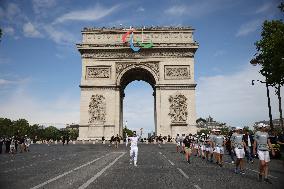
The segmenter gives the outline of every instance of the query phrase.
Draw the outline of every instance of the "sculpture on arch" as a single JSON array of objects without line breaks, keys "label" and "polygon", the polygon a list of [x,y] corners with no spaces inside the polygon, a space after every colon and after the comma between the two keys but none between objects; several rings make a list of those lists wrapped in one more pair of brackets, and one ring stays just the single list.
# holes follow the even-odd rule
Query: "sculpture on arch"
[{"label": "sculpture on arch", "polygon": [[92,124],[103,122],[105,121],[106,113],[106,106],[105,97],[103,95],[99,95],[95,94],[97,95],[92,95],[91,100],[89,104],[89,123]]},{"label": "sculpture on arch", "polygon": [[184,95],[180,94],[178,95],[172,96],[172,94],[169,98],[170,106],[170,112],[169,114],[171,118],[171,122],[174,123],[185,123],[187,120],[188,111],[187,110],[187,99]]}]

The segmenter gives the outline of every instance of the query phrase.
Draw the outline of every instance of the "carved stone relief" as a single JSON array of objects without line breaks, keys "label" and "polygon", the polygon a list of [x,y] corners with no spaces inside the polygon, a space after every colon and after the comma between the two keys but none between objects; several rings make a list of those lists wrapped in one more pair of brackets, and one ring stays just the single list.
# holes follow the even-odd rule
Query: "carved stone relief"
[{"label": "carved stone relief", "polygon": [[146,62],[144,63],[140,62],[142,63],[130,62],[120,62],[116,63],[116,74],[118,75],[124,70],[129,67],[139,67],[137,68],[141,67],[141,65],[145,66],[149,68],[154,72],[158,79],[159,79],[159,63],[157,62]]},{"label": "carved stone relief", "polygon": [[164,73],[164,78],[167,79],[181,80],[184,79],[190,79],[190,66],[185,65],[183,66],[177,65],[179,66],[165,66],[164,69],[165,75]]},{"label": "carved stone relief", "polygon": [[171,117],[171,123],[186,123],[188,115],[187,106],[187,99],[184,95],[180,94],[172,96],[169,97],[170,109],[170,111],[168,115]]},{"label": "carved stone relief", "polygon": [[87,71],[86,69],[86,79],[105,78],[110,78],[111,72],[111,67],[109,66],[99,67],[101,66],[93,66],[91,67],[86,67]]},{"label": "carved stone relief", "polygon": [[90,59],[97,58],[144,58],[148,56],[155,57],[193,57],[194,55],[194,53],[190,51],[180,51],[182,52],[177,51],[159,52],[148,52],[142,51],[138,53],[120,52],[108,52],[104,51],[102,52],[98,51],[100,52],[93,52],[95,53],[87,52],[83,52],[82,54],[82,58],[92,58]]},{"label": "carved stone relief", "polygon": [[105,122],[106,114],[106,106],[105,97],[103,95],[99,95],[95,94],[97,95],[92,95],[89,105],[89,123],[92,124],[100,124]]}]

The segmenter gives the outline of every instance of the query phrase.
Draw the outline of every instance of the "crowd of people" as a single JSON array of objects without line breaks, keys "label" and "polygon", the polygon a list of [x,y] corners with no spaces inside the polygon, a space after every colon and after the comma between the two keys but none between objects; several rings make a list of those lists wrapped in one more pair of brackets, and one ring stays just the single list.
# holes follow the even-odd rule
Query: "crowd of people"
[{"label": "crowd of people", "polygon": [[3,150],[3,145],[4,147],[4,153],[9,153],[13,155],[19,151],[21,153],[25,152],[29,152],[30,150],[31,139],[26,135],[22,137],[13,136],[11,137],[0,137],[0,154],[2,154]]},{"label": "crowd of people", "polygon": [[[179,136],[178,133],[175,139],[176,143],[176,151],[185,154],[185,159],[189,164],[191,163],[190,158],[193,155],[202,158],[208,162],[215,163],[222,168],[224,163],[223,157],[226,150],[230,156],[232,162],[235,166],[234,173],[244,175],[245,173],[245,156],[248,163],[253,163],[256,156],[259,160],[259,171],[258,180],[261,181],[263,180],[268,183],[272,183],[268,178],[268,164],[270,161],[270,155],[275,156],[275,151],[271,143],[269,133],[268,135],[269,126],[262,123],[258,125],[258,130],[253,134],[243,130],[242,128],[238,127],[230,132],[229,135],[225,136],[221,134],[221,130],[217,129],[214,129],[207,135],[203,133],[200,135],[194,135],[190,134],[186,136],[185,135]],[[276,140],[278,143],[283,145],[283,133]]]}]

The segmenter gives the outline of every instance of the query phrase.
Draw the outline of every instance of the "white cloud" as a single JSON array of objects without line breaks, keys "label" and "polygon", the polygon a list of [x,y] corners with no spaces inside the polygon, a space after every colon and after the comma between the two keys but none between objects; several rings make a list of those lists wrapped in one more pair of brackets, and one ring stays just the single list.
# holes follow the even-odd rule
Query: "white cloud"
[{"label": "white cloud", "polygon": [[270,11],[273,7],[274,5],[275,7],[275,5],[271,3],[268,3],[264,4],[256,9],[255,12],[255,14],[258,14]]},{"label": "white cloud", "polygon": [[[206,117],[209,115],[213,116],[216,120],[228,123],[233,126],[239,126],[250,125],[256,121],[268,119],[268,113],[266,91],[265,85],[257,82],[253,87],[251,84],[251,80],[256,79],[264,80],[263,79],[257,69],[249,65],[250,66],[244,67],[242,71],[234,73],[230,75],[220,75],[209,77],[203,77],[198,79],[197,84],[197,111],[198,117]],[[271,96],[271,101],[272,111],[274,118],[278,118],[278,100],[274,94],[274,90],[271,88],[270,92]]]},{"label": "white cloud", "polygon": [[142,7],[139,7],[137,10],[137,12],[144,12],[146,10]]},{"label": "white cloud", "polygon": [[31,22],[27,22],[29,23],[25,23],[23,26],[23,31],[25,36],[28,37],[35,38],[42,37],[42,35]]},{"label": "white cloud", "polygon": [[226,52],[225,50],[218,50],[214,52],[213,56],[216,57],[224,55]]},{"label": "white cloud", "polygon": [[90,9],[80,10],[70,12],[63,15],[56,19],[54,23],[62,23],[68,21],[93,21],[98,20],[114,12],[118,7],[119,6],[114,6],[110,8],[106,8],[99,5],[96,6]]},{"label": "white cloud", "polygon": [[57,98],[52,100],[42,99],[38,98],[27,90],[26,88],[21,85],[18,89],[11,93],[8,98],[2,99],[0,101],[0,116],[5,117],[15,120],[21,118],[27,119],[31,123],[53,123],[57,125],[61,126],[68,123],[79,123],[79,99],[70,96],[69,93],[60,93]]},{"label": "white cloud", "polygon": [[173,6],[168,9],[165,10],[165,14],[166,13],[171,15],[180,16],[186,13],[186,10],[190,8],[184,5],[175,5],[177,6]]},{"label": "white cloud", "polygon": [[4,26],[3,31],[4,36],[5,34],[13,36],[15,32],[13,27],[7,26],[9,27],[5,27]]},{"label": "white cloud", "polygon": [[164,12],[169,15],[174,16],[182,16],[199,17],[216,11],[221,10],[233,5],[233,2],[231,1],[217,0],[212,0],[208,1],[204,0],[200,0],[198,1],[192,2],[188,4],[184,4],[174,5],[165,10]]},{"label": "white cloud", "polygon": [[246,36],[247,35],[254,32],[261,26],[262,22],[262,20],[258,19],[257,20],[253,20],[249,22],[245,23],[242,25],[240,27],[237,33],[236,32],[236,37]]},{"label": "white cloud", "polygon": [[8,20],[13,20],[15,16],[19,14],[21,12],[20,9],[17,4],[13,3],[9,3],[6,9],[6,13],[4,14],[6,14],[6,18],[10,19]]},{"label": "white cloud", "polygon": [[43,29],[45,30],[51,40],[58,44],[63,44],[67,45],[70,44],[75,45],[73,44],[77,41],[79,41],[73,34],[67,31],[63,30],[55,29],[53,26],[49,25],[45,25]]},{"label": "white cloud", "polygon": [[56,5],[56,1],[54,0],[34,0],[32,1],[33,7],[33,9],[36,14],[37,12],[37,14],[42,12],[43,10],[54,7]]}]

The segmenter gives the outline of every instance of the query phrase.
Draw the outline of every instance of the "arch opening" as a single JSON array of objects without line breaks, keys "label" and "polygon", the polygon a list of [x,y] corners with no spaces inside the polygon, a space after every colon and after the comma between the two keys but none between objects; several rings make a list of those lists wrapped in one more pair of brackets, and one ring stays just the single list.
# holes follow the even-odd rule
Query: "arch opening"
[{"label": "arch opening", "polygon": [[[156,134],[156,101],[155,90],[156,80],[153,74],[148,70],[143,68],[139,68],[135,67],[137,68],[132,68],[126,71],[121,77],[119,82],[120,86],[120,100],[121,98],[120,105],[121,109],[120,110],[121,114],[120,121],[120,127],[121,132],[125,126],[127,120],[127,127],[131,129],[137,130],[142,127],[144,128],[144,132],[143,137],[147,138],[149,133]],[[151,97],[148,93],[153,91],[152,96],[152,100]],[[125,92],[130,93],[125,98]],[[150,84],[152,90],[148,88]]]}]

